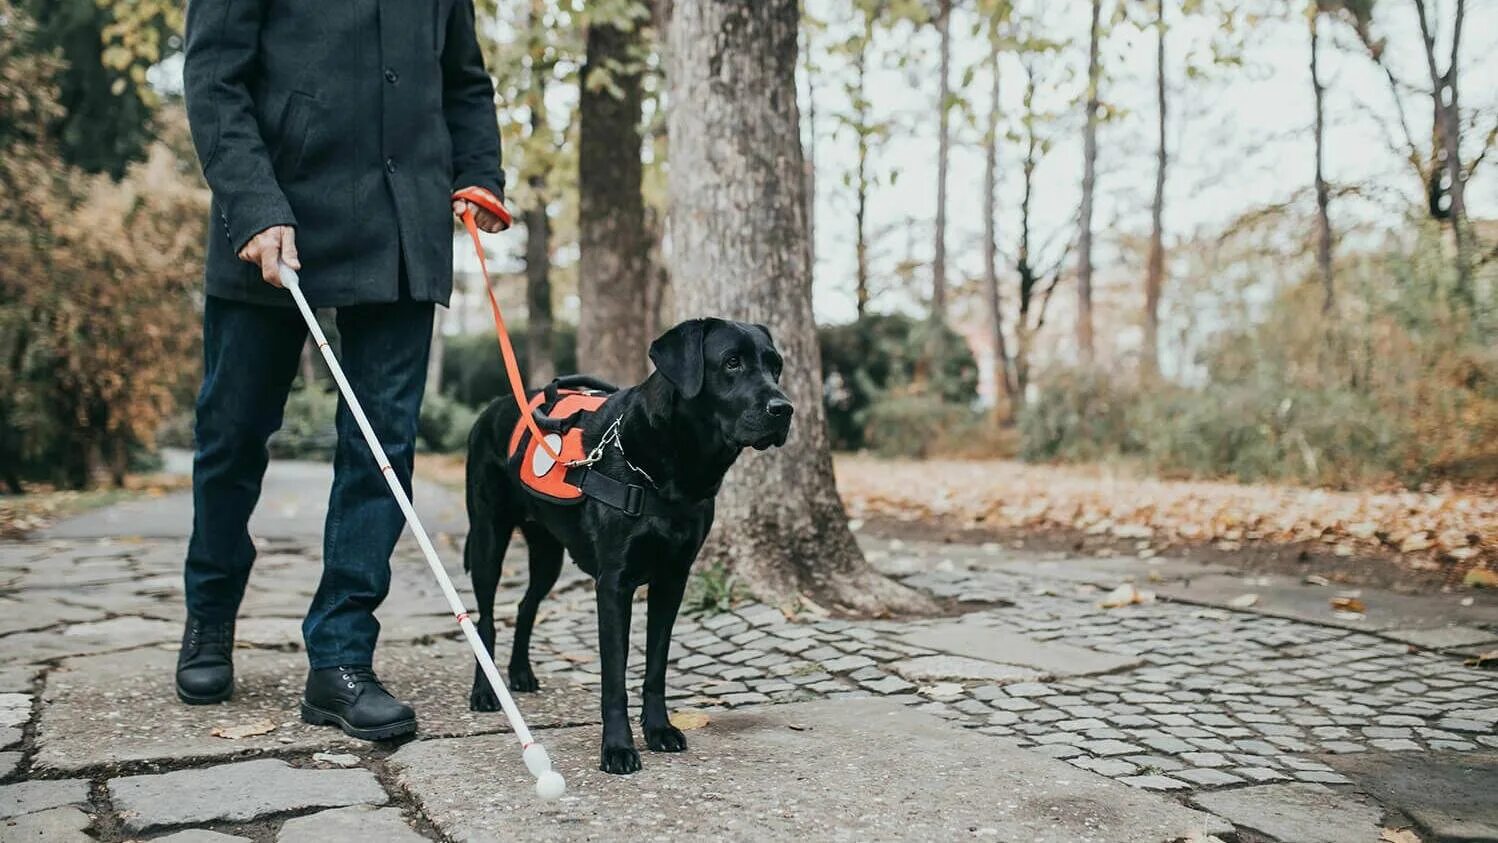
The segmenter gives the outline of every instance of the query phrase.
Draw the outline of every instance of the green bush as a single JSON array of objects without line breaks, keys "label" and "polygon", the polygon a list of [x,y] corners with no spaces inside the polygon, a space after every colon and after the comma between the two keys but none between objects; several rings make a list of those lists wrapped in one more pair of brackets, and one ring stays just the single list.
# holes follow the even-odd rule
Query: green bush
[{"label": "green bush", "polygon": [[441,453],[451,453],[465,450],[469,432],[479,412],[447,395],[428,395],[424,401],[418,422],[418,440],[420,445],[428,450]]},{"label": "green bush", "polygon": [[865,413],[866,423],[863,430],[865,446],[881,456],[921,458],[946,455],[963,449],[964,443],[976,434],[979,427],[987,422],[986,417],[967,406],[951,403],[925,393],[890,393],[878,397]]},{"label": "green bush", "polygon": [[[511,394],[503,363],[503,359],[495,337],[491,332],[446,337],[442,367],[443,393],[470,407],[482,407],[497,397]],[[577,371],[576,328],[558,321],[554,324],[552,357],[558,373],[573,373]],[[521,323],[509,326],[516,345],[516,353],[522,372],[528,368],[529,352],[524,343],[525,325]]]},{"label": "green bush", "polygon": [[866,433],[871,406],[883,396],[903,389],[920,379],[945,403],[964,408],[973,405],[977,395],[978,369],[966,342],[948,328],[944,329],[943,354],[933,373],[923,371],[931,323],[899,314],[874,314],[849,324],[819,328],[826,411],[833,448],[852,450],[870,446]]},{"label": "green bush", "polygon": [[321,389],[302,389],[291,393],[286,403],[282,427],[271,437],[268,447],[272,456],[278,458],[330,459],[337,444],[336,417],[338,393]]}]

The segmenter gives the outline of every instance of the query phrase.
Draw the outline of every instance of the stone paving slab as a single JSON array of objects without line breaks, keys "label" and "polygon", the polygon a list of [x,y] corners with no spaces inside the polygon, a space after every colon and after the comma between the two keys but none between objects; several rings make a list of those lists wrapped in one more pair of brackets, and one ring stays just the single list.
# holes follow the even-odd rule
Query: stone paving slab
[{"label": "stone paving slab", "polygon": [[339,770],[298,769],[279,759],[261,759],[212,767],[112,779],[106,784],[111,800],[127,831],[140,832],[164,827],[221,822],[245,822],[270,814],[317,808],[361,804],[384,805],[389,798],[372,773],[365,769]]},{"label": "stone paving slab", "polygon": [[8,818],[65,806],[86,805],[88,800],[89,783],[81,778],[61,780],[31,780],[0,786],[0,818]]},{"label": "stone paving slab", "polygon": [[251,843],[249,838],[201,829],[189,829],[153,839],[154,843]]},{"label": "stone paving slab", "polygon": [[92,821],[89,815],[75,807],[60,807],[7,819],[0,820],[0,841],[10,842],[33,841],[40,843],[90,843],[95,839],[84,833]]},{"label": "stone paving slab", "polygon": [[593,840],[642,839],[660,836],[738,840],[958,839],[974,835],[1018,843],[1113,841],[1175,841],[1192,835],[1224,833],[1231,827],[1215,817],[974,733],[888,700],[864,699],[789,704],[714,714],[707,728],[689,733],[690,750],[680,754],[644,753],[642,772],[624,778],[597,771],[598,729],[549,730],[541,736],[569,784],[569,794],[557,803],[540,803],[511,741],[493,736],[413,743],[389,759],[401,785],[414,794],[440,831],[456,840]]},{"label": "stone paving slab", "polygon": [[[177,701],[171,680],[176,650],[155,648],[105,656],[69,659],[49,676],[37,732],[34,765],[40,769],[71,771],[118,763],[232,756],[251,750],[350,748],[361,751],[369,746],[328,727],[312,727],[300,722],[298,706],[307,668],[303,654],[241,649],[236,652],[236,695],[228,704],[189,707]],[[420,736],[452,736],[509,730],[502,713],[475,713],[467,709],[473,666],[460,642],[443,640],[427,646],[381,647],[375,665],[387,687],[417,708]],[[530,725],[537,727],[597,723],[599,706],[596,691],[548,677],[541,693],[523,695],[520,703]],[[271,733],[233,741],[211,735],[214,727],[243,725],[264,720],[277,726]]]},{"label": "stone paving slab", "polygon": [[1498,840],[1498,752],[1410,754],[1367,753],[1328,759],[1331,764],[1389,807],[1400,810],[1414,822],[1430,843],[1444,841]]},{"label": "stone paving slab", "polygon": [[402,843],[427,843],[427,839],[415,831],[404,821],[399,808],[379,808],[364,805],[321,811],[307,816],[290,819],[283,823],[275,843]]},{"label": "stone paving slab", "polygon": [[1273,841],[1288,843],[1366,843],[1380,839],[1383,811],[1364,797],[1350,792],[1307,783],[1265,785],[1197,795],[1192,803],[1232,822],[1242,832],[1246,830]]},{"label": "stone paving slab", "polygon": [[995,629],[974,623],[944,622],[899,635],[901,641],[914,646],[996,663],[1026,668],[1053,677],[1079,676],[1112,672],[1140,664],[1139,659],[1126,655],[1102,652],[1052,641],[1043,641],[1007,630]]},{"label": "stone paving slab", "polygon": [[126,616],[86,622],[46,631],[19,633],[5,637],[0,648],[0,663],[30,663],[62,657],[115,652],[144,646],[179,642],[182,634],[182,627],[176,623],[139,617]]}]

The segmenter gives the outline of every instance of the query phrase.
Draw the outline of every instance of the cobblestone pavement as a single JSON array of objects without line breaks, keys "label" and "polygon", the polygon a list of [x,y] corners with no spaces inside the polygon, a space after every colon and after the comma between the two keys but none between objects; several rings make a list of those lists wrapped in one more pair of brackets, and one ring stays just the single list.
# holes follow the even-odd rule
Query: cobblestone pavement
[{"label": "cobblestone pavement", "polygon": [[[1100,609],[1101,588],[1130,575],[1165,592],[1195,575],[1183,562],[1039,559],[993,546],[956,548],[869,540],[870,555],[892,576],[954,602],[951,616],[913,620],[790,619],[773,607],[748,602],[727,613],[684,616],[677,625],[669,685],[675,710],[789,712],[808,702],[873,696],[948,721],[1004,750],[1045,756],[1171,802],[1237,815],[1217,833],[1243,840],[1282,839],[1240,814],[1265,797],[1289,811],[1315,811],[1324,785],[1389,823],[1415,825],[1429,839],[1443,839],[1444,817],[1374,785],[1347,759],[1363,753],[1409,764],[1435,759],[1478,773],[1477,787],[1498,791],[1498,671],[1464,666],[1464,654],[1417,647],[1410,640],[1455,641],[1468,651],[1498,648],[1498,606],[1463,607],[1455,635],[1444,607],[1460,598],[1433,597],[1421,627],[1396,633],[1328,612],[1324,623],[1176,600]],[[298,620],[317,582],[315,518],[264,541],[240,629],[239,690],[231,705],[188,710],[170,696],[170,669],[180,628],[180,536],[128,537],[118,513],[64,526],[55,537],[0,545],[0,839],[105,839],[202,829],[250,839],[423,839],[457,833],[442,818],[454,799],[397,779],[387,746],[373,747],[295,722],[300,682]],[[413,547],[401,545],[391,599],[383,611],[382,675],[420,706],[423,741],[504,732],[502,719],[466,711],[470,662]],[[597,724],[598,659],[590,582],[571,568],[543,607],[534,647],[544,691],[520,702],[540,730]],[[498,602],[512,611],[523,587],[523,546],[510,561]],[[181,496],[153,503],[139,523],[167,523]],[[630,665],[636,690],[643,668],[643,623],[637,623]],[[1498,839],[1492,812],[1471,826]],[[1119,829],[1096,839],[1151,839]],[[439,541],[450,564],[458,557],[451,537]],[[728,833],[704,820],[693,834]],[[656,755],[636,779],[648,786]],[[1272,785],[1313,787],[1311,791],[1257,789]],[[456,506],[437,493],[437,508]]]}]

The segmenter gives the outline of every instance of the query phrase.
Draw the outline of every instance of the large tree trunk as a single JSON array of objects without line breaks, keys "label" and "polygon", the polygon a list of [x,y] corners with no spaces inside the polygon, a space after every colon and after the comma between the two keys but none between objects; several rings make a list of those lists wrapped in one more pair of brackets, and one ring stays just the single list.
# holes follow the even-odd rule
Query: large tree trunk
[{"label": "large tree trunk", "polygon": [[998,44],[993,43],[990,54],[991,90],[985,138],[984,199],[984,284],[992,335],[992,364],[995,386],[995,399],[1000,408],[995,417],[1004,422],[1012,421],[1015,409],[1015,384],[1004,329],[998,270],[997,237],[998,207],[997,203],[999,130],[1001,85],[1000,50]]},{"label": "large tree trunk", "polygon": [[1100,74],[1101,0],[1092,0],[1089,39],[1084,133],[1082,193],[1080,212],[1078,280],[1078,296],[1076,320],[1076,338],[1080,363],[1089,367],[1094,360],[1093,301],[1093,217],[1096,170]]},{"label": "large tree trunk", "polygon": [[810,58],[811,36],[807,33],[807,59],[804,65],[807,84],[807,126],[808,142],[806,150],[805,163],[806,223],[808,247],[813,275],[815,271],[817,256],[816,197],[817,173],[816,164],[817,120],[815,86],[815,70]]},{"label": "large tree trunk", "polygon": [[1165,0],[1157,0],[1156,90],[1157,102],[1157,168],[1151,212],[1151,232],[1145,284],[1144,344],[1141,355],[1141,366],[1146,377],[1154,377],[1159,375],[1159,309],[1164,278],[1163,212],[1168,160],[1166,127],[1167,123],[1167,98],[1165,52],[1166,32],[1165,17]]},{"label": "large tree trunk", "polygon": [[863,612],[930,609],[931,600],[878,574],[864,560],[852,534],[836,488],[822,402],[820,357],[812,310],[802,156],[795,82],[799,12],[797,0],[719,0],[677,4],[669,27],[671,244],[673,282],[679,316],[713,314],[767,325],[786,361],[784,385],[798,412],[788,444],[774,451],[744,453],[718,497],[717,524],[702,557],[727,562],[761,596],[780,603],[802,594],[816,602]]},{"label": "large tree trunk", "polygon": [[939,0],[936,22],[939,33],[939,70],[937,202],[934,237],[934,250],[932,272],[932,300],[930,317],[932,324],[928,345],[929,370],[933,373],[939,371],[945,336],[947,298],[946,253],[947,218],[946,214],[950,149],[950,131],[949,120],[951,95],[950,78],[951,50],[951,0]]},{"label": "large tree trunk", "polygon": [[1314,182],[1317,207],[1317,230],[1316,261],[1319,278],[1323,288],[1322,313],[1329,313],[1334,307],[1335,299],[1332,257],[1332,232],[1329,214],[1330,190],[1324,174],[1324,151],[1325,141],[1324,118],[1324,95],[1325,89],[1320,77],[1319,54],[1319,10],[1313,6],[1310,12],[1310,75],[1313,87],[1315,115],[1314,120],[1315,169]]},{"label": "large tree trunk", "polygon": [[578,362],[582,371],[622,385],[641,381],[646,372],[645,300],[648,268],[642,191],[641,80],[639,67],[640,27],[636,24],[626,31],[605,21],[594,20],[587,30],[587,61],[581,76],[579,162],[579,299]]},{"label": "large tree trunk", "polygon": [[551,225],[547,206],[549,199],[544,162],[535,160],[551,142],[548,138],[545,99],[548,68],[544,32],[545,0],[531,0],[527,24],[529,28],[529,82],[526,101],[530,115],[530,145],[524,162],[532,205],[521,214],[526,230],[525,252],[527,321],[526,338],[527,360],[526,381],[533,387],[547,383],[557,375],[553,352],[553,313],[551,297]]}]

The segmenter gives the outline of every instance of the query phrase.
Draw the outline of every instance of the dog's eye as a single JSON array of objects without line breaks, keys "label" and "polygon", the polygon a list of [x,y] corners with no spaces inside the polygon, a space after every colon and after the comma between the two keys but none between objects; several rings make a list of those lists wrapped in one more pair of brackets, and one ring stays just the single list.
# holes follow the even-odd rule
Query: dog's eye
[{"label": "dog's eye", "polygon": [[737,355],[730,355],[725,360],[724,365],[726,370],[731,371],[737,371],[743,368],[742,359]]}]

